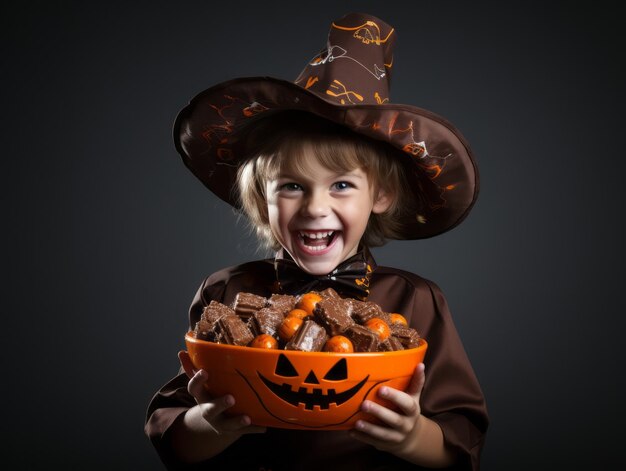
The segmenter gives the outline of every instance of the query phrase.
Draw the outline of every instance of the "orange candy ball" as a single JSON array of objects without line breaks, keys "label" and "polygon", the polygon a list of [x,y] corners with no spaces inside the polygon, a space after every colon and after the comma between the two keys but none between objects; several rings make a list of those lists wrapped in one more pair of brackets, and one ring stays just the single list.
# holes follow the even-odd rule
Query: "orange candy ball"
[{"label": "orange candy ball", "polygon": [[289,316],[293,316],[302,319],[310,315],[308,312],[302,309],[293,309],[286,315]]},{"label": "orange candy ball", "polygon": [[400,324],[406,327],[408,327],[408,323],[405,317],[402,315],[398,313],[391,313],[390,315],[390,319],[392,324]]},{"label": "orange candy ball", "polygon": [[305,311],[310,315],[313,315],[313,311],[317,303],[323,299],[319,294],[312,292],[308,293],[302,295],[302,296],[296,305],[296,309],[301,309]]},{"label": "orange candy ball", "polygon": [[285,342],[289,341],[302,325],[303,320],[297,317],[293,316],[287,316],[281,323],[278,329],[278,333],[281,340]]},{"label": "orange candy ball", "polygon": [[278,349],[278,342],[275,338],[268,334],[260,334],[253,339],[249,345],[249,346],[254,348],[273,349]]},{"label": "orange candy ball", "polygon": [[387,339],[391,333],[388,325],[384,320],[375,317],[368,320],[364,325],[369,329],[376,333],[381,341],[383,341]]},{"label": "orange candy ball", "polygon": [[336,335],[327,340],[322,350],[326,352],[345,353],[352,353],[354,350],[353,344],[346,336]]}]

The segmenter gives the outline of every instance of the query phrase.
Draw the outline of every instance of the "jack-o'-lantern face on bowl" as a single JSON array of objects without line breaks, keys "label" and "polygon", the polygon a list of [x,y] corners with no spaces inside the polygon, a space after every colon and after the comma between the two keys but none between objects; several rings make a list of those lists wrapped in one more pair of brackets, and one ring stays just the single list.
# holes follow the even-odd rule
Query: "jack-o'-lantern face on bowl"
[{"label": "jack-o'-lantern face on bowl", "polygon": [[376,395],[377,389],[384,384],[401,390],[405,389],[416,367],[424,358],[427,345],[423,340],[418,348],[394,352],[352,353],[305,352],[281,350],[265,350],[219,344],[195,339],[192,333],[187,333],[186,340],[189,356],[195,368],[205,369],[209,377],[207,383],[209,391],[216,396],[231,394],[235,397],[236,404],[230,409],[232,413],[249,415],[255,424],[282,428],[313,429],[351,429],[357,419],[364,416],[360,409],[361,402],[365,399],[383,403]]}]

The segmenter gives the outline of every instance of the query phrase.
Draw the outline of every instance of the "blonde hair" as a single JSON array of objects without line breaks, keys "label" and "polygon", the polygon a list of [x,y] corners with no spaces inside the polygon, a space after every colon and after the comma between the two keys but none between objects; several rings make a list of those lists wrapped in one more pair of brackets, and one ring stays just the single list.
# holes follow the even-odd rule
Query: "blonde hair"
[{"label": "blonde hair", "polygon": [[255,147],[248,159],[239,167],[236,188],[240,207],[266,248],[276,250],[281,246],[273,235],[268,220],[266,193],[266,182],[276,178],[285,169],[304,174],[308,168],[305,156],[313,154],[324,167],[336,172],[348,172],[360,167],[366,174],[373,194],[378,195],[380,191],[385,192],[391,202],[389,208],[383,213],[371,215],[361,241],[369,247],[384,245],[388,239],[401,239],[402,218],[405,214],[410,213],[416,202],[403,173],[407,171],[401,160],[393,155],[397,151],[389,145],[355,133],[343,127],[304,112],[283,112],[257,124],[248,136],[248,142]]}]

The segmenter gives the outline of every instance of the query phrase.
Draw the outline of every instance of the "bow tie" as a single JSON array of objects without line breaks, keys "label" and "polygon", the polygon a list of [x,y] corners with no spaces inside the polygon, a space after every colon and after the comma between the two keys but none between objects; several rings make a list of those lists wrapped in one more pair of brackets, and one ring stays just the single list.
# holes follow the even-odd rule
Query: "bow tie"
[{"label": "bow tie", "polygon": [[368,250],[364,248],[363,250],[339,264],[333,271],[326,275],[312,275],[303,271],[284,251],[279,252],[275,258],[274,265],[280,292],[287,294],[297,295],[312,291],[321,291],[327,288],[332,288],[344,297],[352,297],[364,300],[369,294],[370,277],[376,266],[375,262]]}]

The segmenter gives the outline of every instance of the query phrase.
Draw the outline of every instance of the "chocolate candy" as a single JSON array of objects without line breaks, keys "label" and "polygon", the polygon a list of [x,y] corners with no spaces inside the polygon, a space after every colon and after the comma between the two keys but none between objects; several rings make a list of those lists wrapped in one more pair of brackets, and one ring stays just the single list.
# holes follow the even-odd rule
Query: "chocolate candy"
[{"label": "chocolate candy", "polygon": [[356,300],[351,300],[352,310],[351,314],[353,318],[357,323],[362,324],[366,322],[370,319],[376,317],[383,318],[383,312],[381,308],[376,303],[370,302],[364,302]]},{"label": "chocolate candy", "polygon": [[[200,319],[194,327],[194,334],[197,339],[242,346],[249,346],[253,339],[261,335],[270,336],[275,339],[278,348],[303,351],[322,351],[328,338],[341,335],[347,337],[353,345],[355,352],[393,351],[419,347],[420,335],[416,330],[399,323],[393,324],[391,315],[374,302],[343,298],[332,288],[327,288],[322,291],[305,293],[300,296],[273,294],[268,298],[250,293],[242,292],[237,294],[231,308],[214,300],[205,307]],[[290,315],[297,305],[308,313],[308,317]],[[375,321],[391,330],[390,336],[371,325]],[[374,318],[383,319],[383,323]]]},{"label": "chocolate candy", "polygon": [[377,351],[379,342],[378,335],[362,325],[354,324],[345,331],[343,335],[350,339],[353,344],[355,352],[372,352]]},{"label": "chocolate candy", "polygon": [[233,303],[233,309],[242,319],[246,320],[250,318],[253,313],[265,307],[268,301],[265,297],[259,296],[251,293],[241,292],[237,294],[237,295]]},{"label": "chocolate candy", "polygon": [[201,315],[200,321],[196,323],[194,331],[196,338],[216,342],[220,342],[221,334],[218,323],[221,318],[228,316],[236,316],[235,311],[223,304],[216,301],[212,301],[209,305],[205,307]]},{"label": "chocolate candy", "polygon": [[318,293],[324,298],[341,299],[340,295],[333,289],[333,288],[329,287]]},{"label": "chocolate candy", "polygon": [[351,307],[349,303],[341,299],[327,298],[317,303],[314,312],[315,318],[326,330],[329,335],[333,336],[341,334],[349,327],[355,323],[350,314]]},{"label": "chocolate candy", "polygon": [[404,350],[404,347],[398,338],[392,335],[383,341],[379,343],[378,347],[378,351],[393,351]]},{"label": "chocolate candy", "polygon": [[409,327],[405,327],[398,324],[395,324],[391,326],[392,337],[396,337],[402,344],[405,349],[415,348],[419,346],[420,335],[416,330]]},{"label": "chocolate candy", "polygon": [[290,350],[309,351],[307,352],[321,351],[328,337],[326,333],[325,329],[312,320],[307,320],[302,325],[288,343],[286,344],[285,349]]},{"label": "chocolate candy", "polygon": [[249,324],[255,336],[262,334],[267,334],[276,337],[278,327],[284,318],[283,314],[274,308],[262,308],[252,314]]},{"label": "chocolate candy", "polygon": [[218,322],[218,326],[220,331],[222,343],[226,343],[232,345],[244,346],[249,344],[253,340],[254,336],[248,327],[243,321],[242,319],[235,315],[222,317]]},{"label": "chocolate candy", "polygon": [[272,294],[268,301],[268,306],[273,308],[285,315],[291,310],[295,307],[297,300],[296,296],[276,294]]}]

